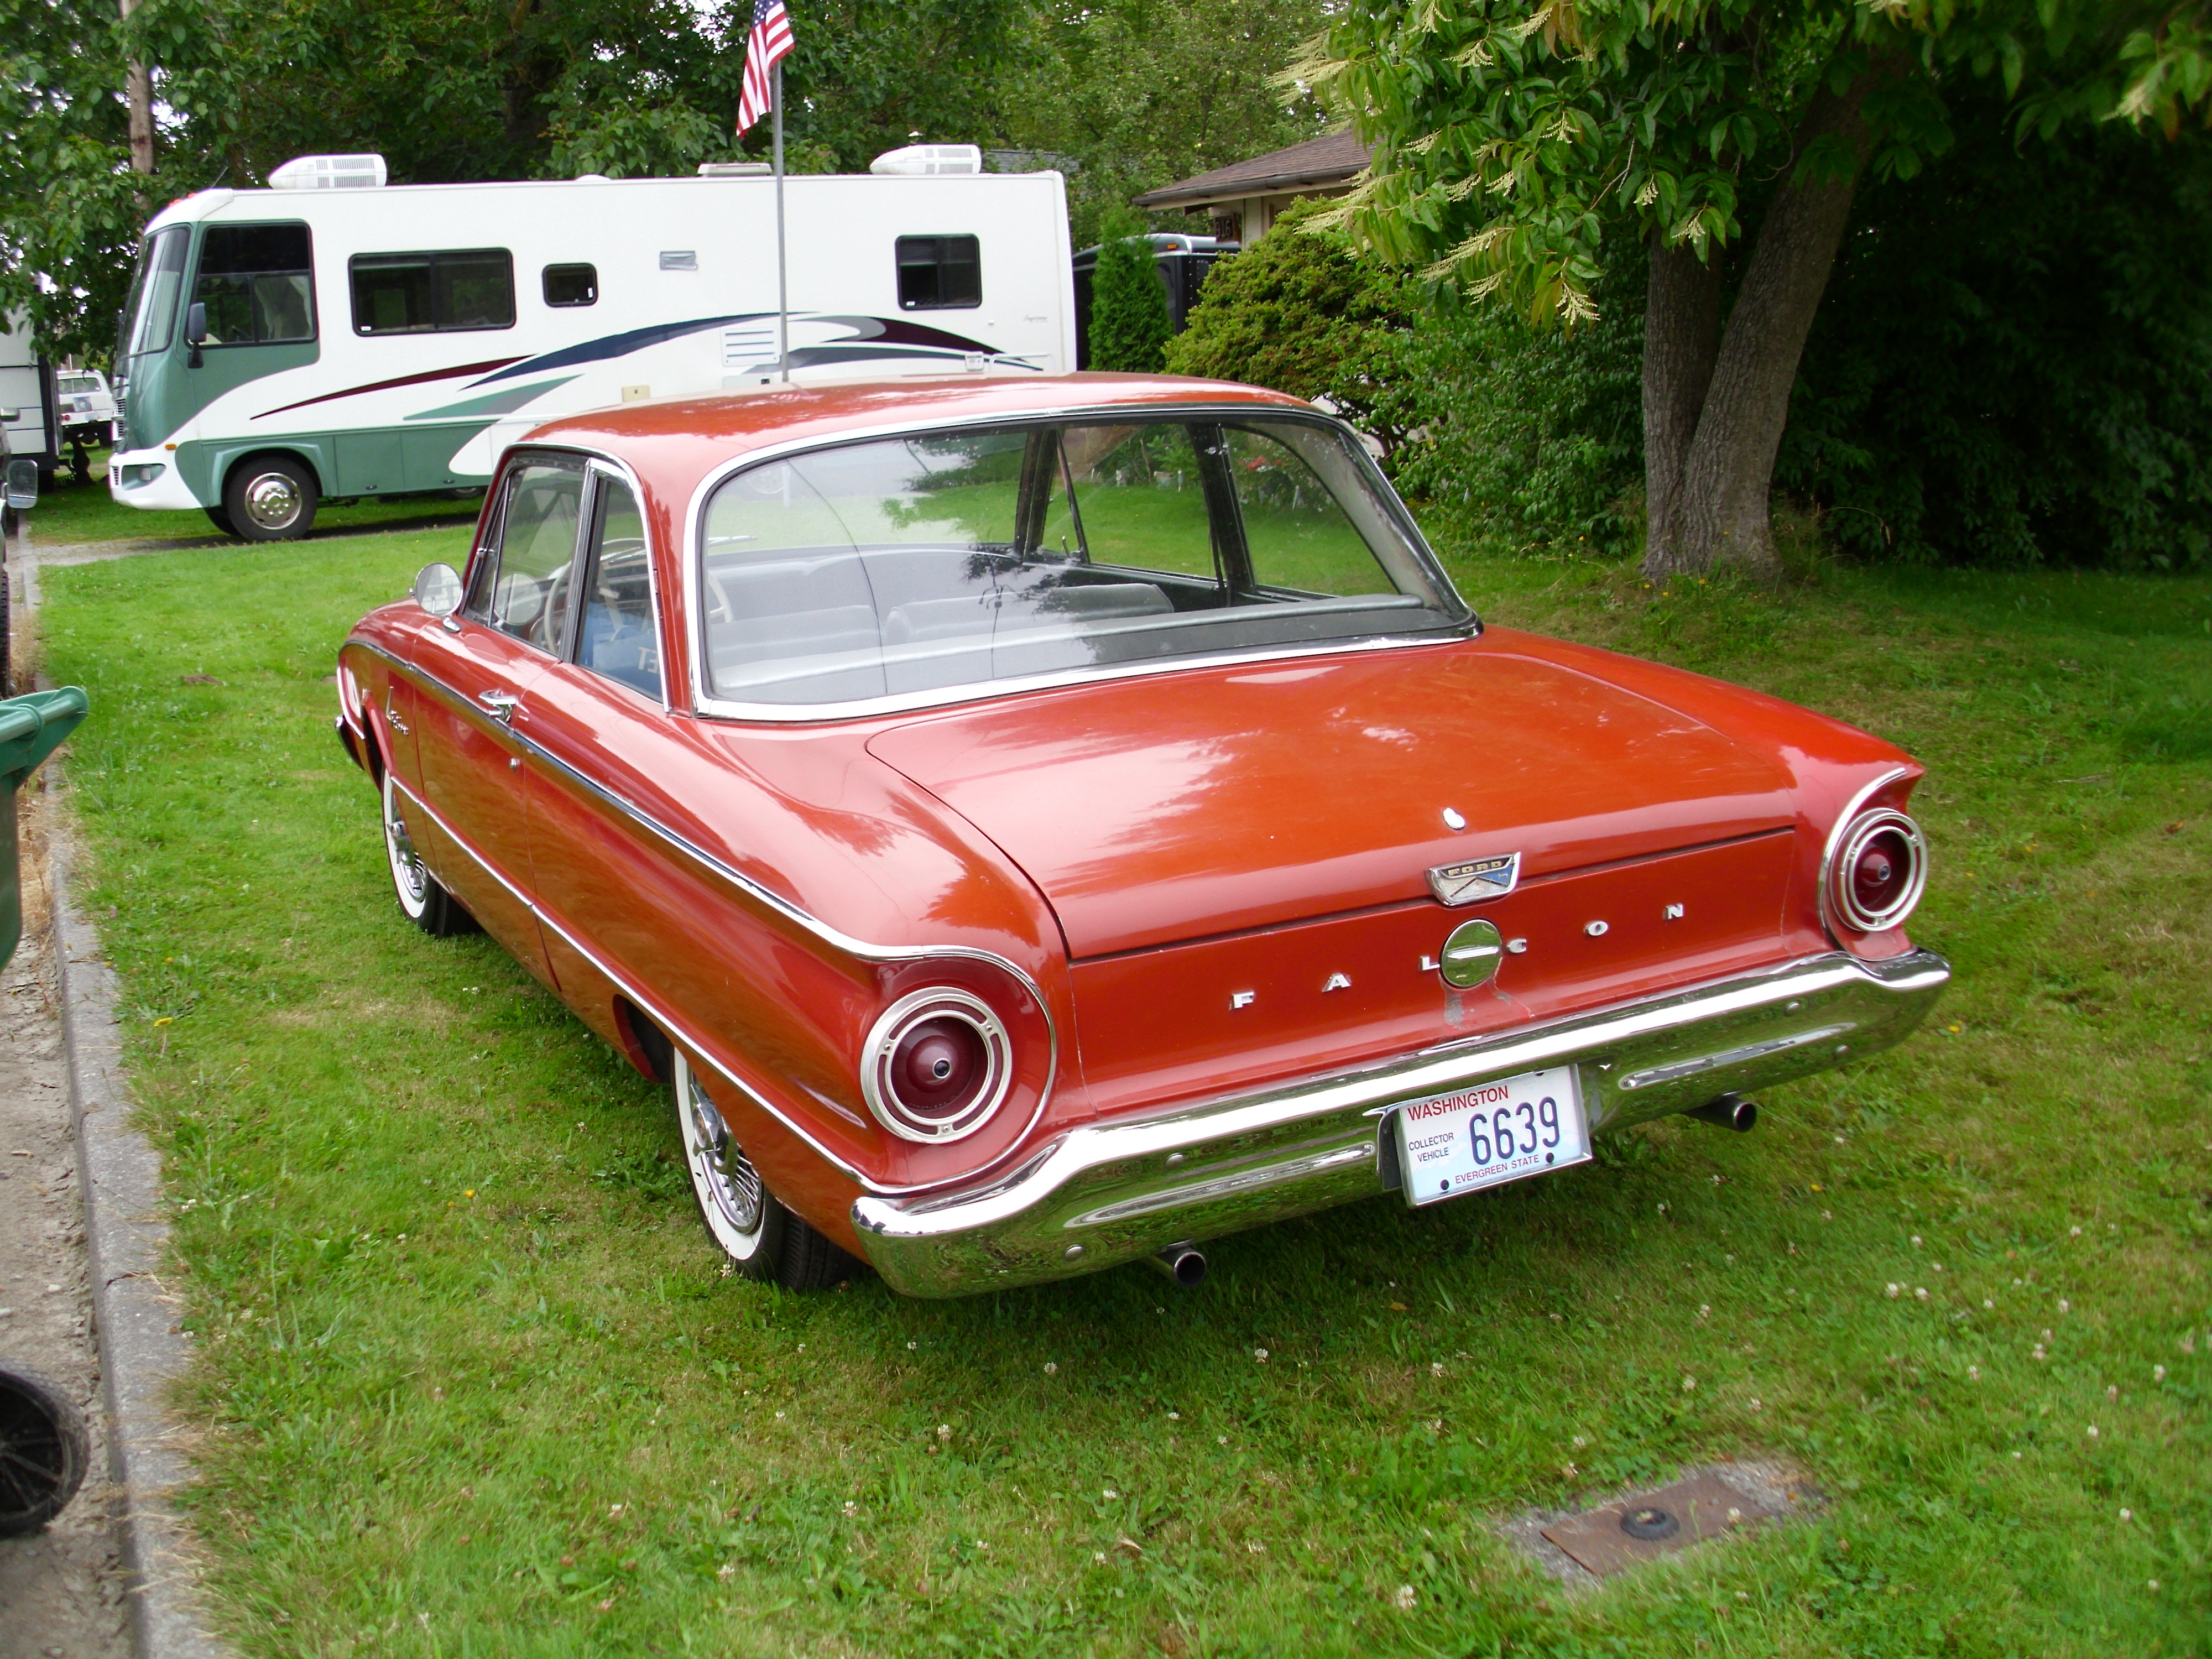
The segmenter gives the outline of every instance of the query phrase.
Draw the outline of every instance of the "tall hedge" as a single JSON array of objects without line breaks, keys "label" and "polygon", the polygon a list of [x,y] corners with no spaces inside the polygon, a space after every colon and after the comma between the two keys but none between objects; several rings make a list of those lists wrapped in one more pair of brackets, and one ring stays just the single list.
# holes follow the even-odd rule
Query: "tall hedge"
[{"label": "tall hedge", "polygon": [[1152,244],[1140,236],[1123,236],[1103,244],[1094,272],[1089,329],[1089,367],[1094,370],[1146,373],[1160,371],[1172,326],[1165,291],[1157,271]]}]

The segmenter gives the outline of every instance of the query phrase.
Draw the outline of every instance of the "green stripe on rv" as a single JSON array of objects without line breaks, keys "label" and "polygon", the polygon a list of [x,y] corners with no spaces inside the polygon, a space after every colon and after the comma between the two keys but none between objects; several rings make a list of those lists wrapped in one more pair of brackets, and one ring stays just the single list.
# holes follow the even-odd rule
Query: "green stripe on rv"
[{"label": "green stripe on rv", "polygon": [[223,481],[237,461],[251,454],[281,453],[297,456],[313,468],[325,496],[382,495],[480,485],[489,482],[488,474],[459,472],[450,464],[454,453],[494,422],[478,420],[187,441],[179,445],[173,458],[180,477],[202,507],[220,505]]}]

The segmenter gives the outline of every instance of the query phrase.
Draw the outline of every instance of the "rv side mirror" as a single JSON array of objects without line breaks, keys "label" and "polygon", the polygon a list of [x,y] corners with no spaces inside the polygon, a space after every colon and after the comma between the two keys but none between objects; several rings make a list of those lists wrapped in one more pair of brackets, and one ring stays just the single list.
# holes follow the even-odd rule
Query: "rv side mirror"
[{"label": "rv side mirror", "polygon": [[207,337],[207,309],[204,302],[195,301],[189,306],[187,311],[185,338],[187,344],[197,347],[204,343]]},{"label": "rv side mirror", "polygon": [[6,465],[4,500],[6,507],[18,511],[27,510],[35,507],[38,503],[40,478],[37,461],[30,459],[15,459],[9,461]]},{"label": "rv side mirror", "polygon": [[419,605],[431,616],[441,618],[451,616],[460,605],[464,593],[459,573],[444,562],[434,562],[422,568],[412,586],[412,595]]}]

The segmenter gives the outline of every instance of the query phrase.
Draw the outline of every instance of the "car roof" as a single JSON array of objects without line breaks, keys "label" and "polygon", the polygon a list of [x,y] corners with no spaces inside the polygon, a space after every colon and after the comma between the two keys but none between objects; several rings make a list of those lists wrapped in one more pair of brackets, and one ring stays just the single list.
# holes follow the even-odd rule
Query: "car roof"
[{"label": "car roof", "polygon": [[556,419],[532,430],[520,443],[581,447],[609,454],[629,464],[671,506],[683,502],[708,471],[752,450],[879,429],[972,422],[997,416],[1017,419],[1057,412],[1228,404],[1309,411],[1312,405],[1281,392],[1237,383],[1168,376],[1085,373],[1055,376],[960,375],[896,379],[665,398],[602,408]]}]

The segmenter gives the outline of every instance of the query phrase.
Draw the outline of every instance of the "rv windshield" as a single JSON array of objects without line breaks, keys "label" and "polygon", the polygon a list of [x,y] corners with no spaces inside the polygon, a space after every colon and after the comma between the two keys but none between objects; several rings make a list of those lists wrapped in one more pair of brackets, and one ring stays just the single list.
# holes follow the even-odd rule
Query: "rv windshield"
[{"label": "rv windshield", "polygon": [[170,343],[191,238],[188,226],[170,226],[149,239],[143,252],[133,282],[119,343],[123,358],[163,350]]},{"label": "rv windshield", "polygon": [[960,428],[830,448],[756,465],[726,480],[708,505],[699,557],[706,687],[725,703],[814,707],[954,690],[1083,669],[1457,630],[1471,619],[1366,457],[1343,428],[1310,418],[1211,416]]}]

